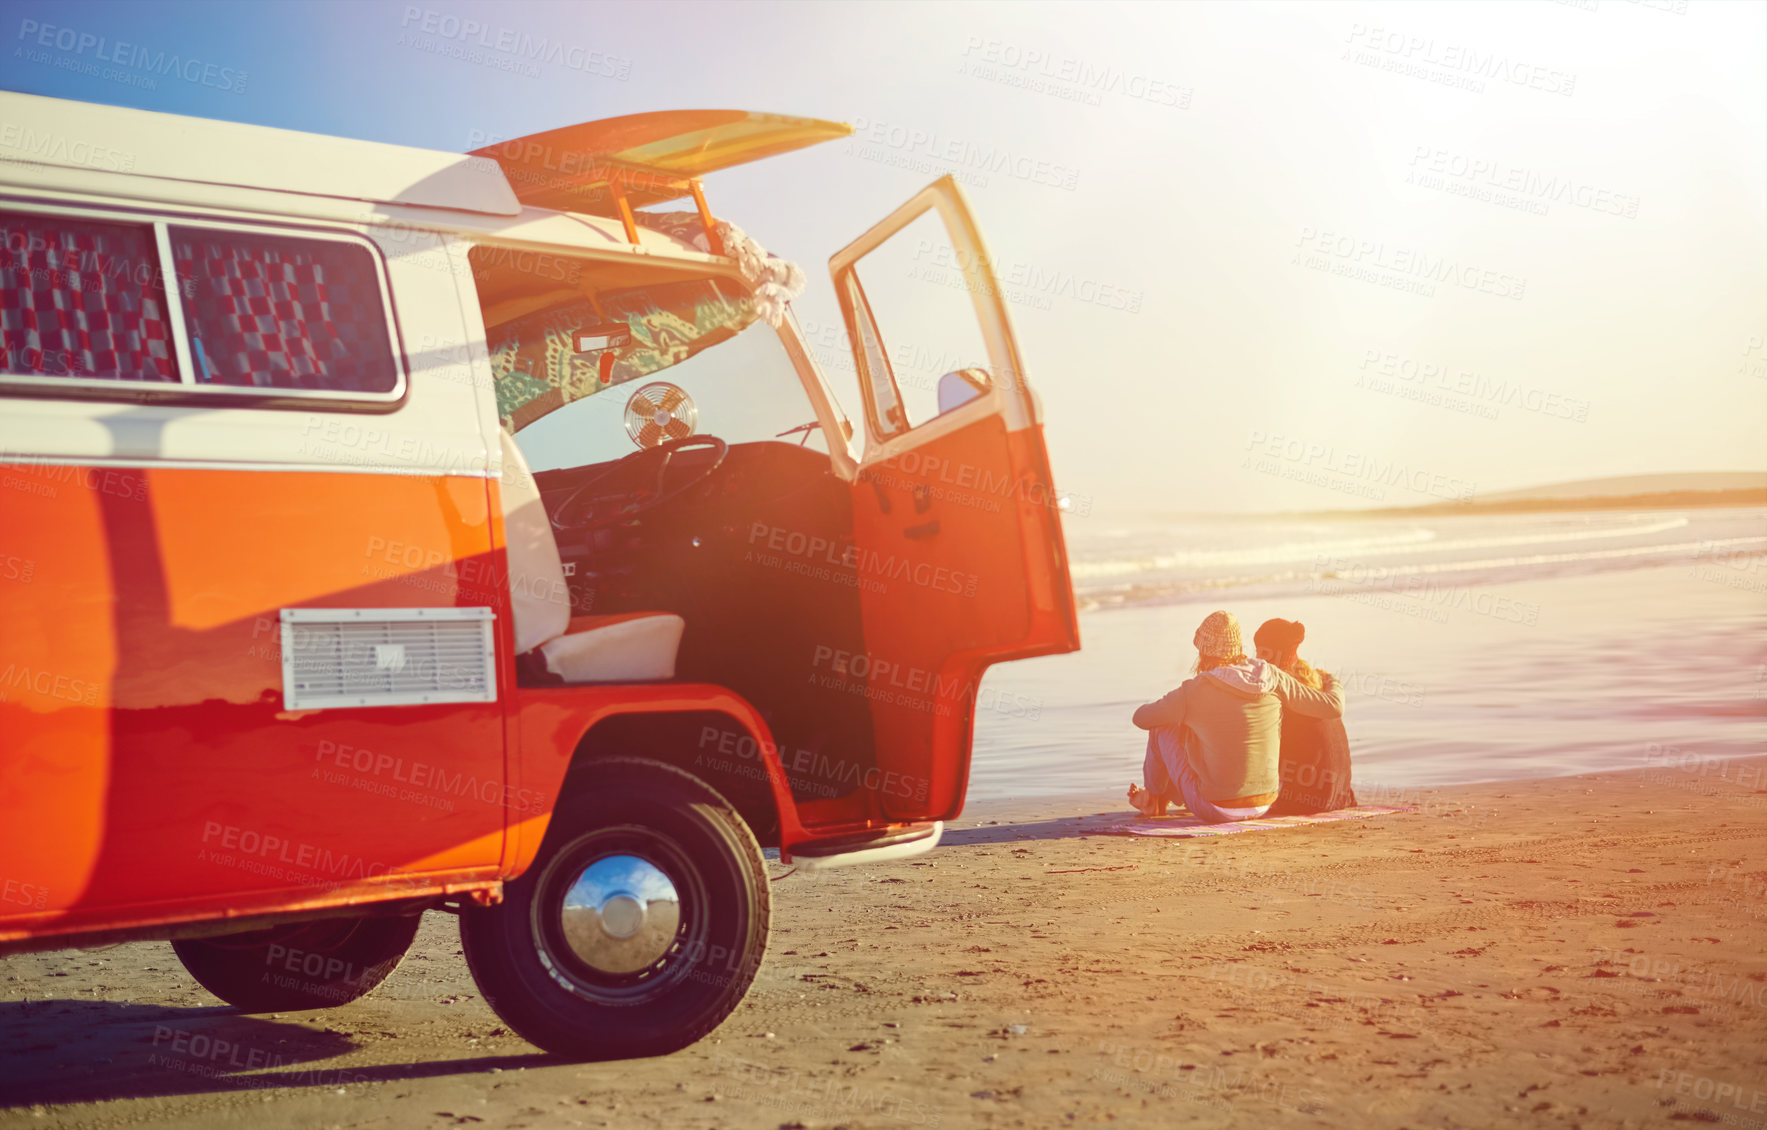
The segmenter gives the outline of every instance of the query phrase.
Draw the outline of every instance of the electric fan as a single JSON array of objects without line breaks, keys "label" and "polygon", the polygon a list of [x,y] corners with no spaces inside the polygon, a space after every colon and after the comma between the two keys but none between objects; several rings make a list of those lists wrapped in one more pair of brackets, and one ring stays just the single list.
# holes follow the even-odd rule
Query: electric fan
[{"label": "electric fan", "polygon": [[627,402],[625,413],[625,427],[631,439],[639,448],[653,448],[666,441],[685,438],[694,434],[697,421],[696,405],[684,390],[668,382],[655,382],[638,389]]}]

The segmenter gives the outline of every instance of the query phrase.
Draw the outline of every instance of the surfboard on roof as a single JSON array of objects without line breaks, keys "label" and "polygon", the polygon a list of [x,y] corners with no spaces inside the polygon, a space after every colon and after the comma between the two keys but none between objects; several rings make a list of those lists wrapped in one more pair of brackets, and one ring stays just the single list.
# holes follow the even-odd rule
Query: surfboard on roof
[{"label": "surfboard on roof", "polygon": [[673,110],[634,114],[583,123],[503,141],[472,151],[469,155],[497,160],[519,200],[528,206],[613,215],[617,186],[633,208],[679,198],[689,193],[688,182],[705,174],[851,135],[851,125],[817,119],[735,110]]}]

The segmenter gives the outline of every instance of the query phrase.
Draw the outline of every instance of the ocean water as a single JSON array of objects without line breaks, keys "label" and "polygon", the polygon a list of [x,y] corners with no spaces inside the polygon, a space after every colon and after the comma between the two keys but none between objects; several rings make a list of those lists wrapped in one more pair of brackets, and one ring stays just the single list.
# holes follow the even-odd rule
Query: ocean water
[{"label": "ocean water", "polygon": [[1767,508],[1646,511],[1602,511],[1417,519],[1072,521],[1067,533],[1083,638],[1079,653],[1001,665],[987,675],[976,723],[970,795],[975,802],[1122,790],[1139,775],[1143,737],[1128,721],[1133,709],[1187,678],[1196,624],[1216,607],[1235,612],[1248,635],[1270,616],[1303,621],[1308,632],[1300,654],[1344,680],[1355,778],[1371,792],[1579,773],[1767,753]]}]

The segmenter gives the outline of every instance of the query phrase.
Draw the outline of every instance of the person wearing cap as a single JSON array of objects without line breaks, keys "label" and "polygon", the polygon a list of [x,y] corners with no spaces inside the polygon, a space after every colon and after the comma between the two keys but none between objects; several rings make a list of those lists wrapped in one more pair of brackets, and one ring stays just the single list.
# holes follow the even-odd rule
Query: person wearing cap
[{"label": "person wearing cap", "polygon": [[1198,653],[1194,676],[1163,697],[1136,709],[1132,723],[1149,732],[1141,787],[1130,785],[1129,802],[1145,815],[1163,815],[1169,804],[1180,803],[1207,824],[1263,817],[1278,798],[1281,722],[1285,710],[1313,718],[1340,718],[1344,707],[1341,689],[1329,674],[1323,675],[1321,688],[1311,688],[1267,660],[1246,657],[1239,622],[1230,612],[1209,613],[1192,638]]},{"label": "person wearing cap", "polygon": [[[1270,809],[1268,815],[1304,815],[1353,807],[1357,803],[1351,785],[1350,748],[1342,718],[1315,718],[1285,709],[1281,717],[1279,774],[1280,796]],[[1297,654],[1306,632],[1303,623],[1278,619],[1268,620],[1253,634],[1257,657],[1273,664],[1309,687],[1319,688],[1323,675]]]}]

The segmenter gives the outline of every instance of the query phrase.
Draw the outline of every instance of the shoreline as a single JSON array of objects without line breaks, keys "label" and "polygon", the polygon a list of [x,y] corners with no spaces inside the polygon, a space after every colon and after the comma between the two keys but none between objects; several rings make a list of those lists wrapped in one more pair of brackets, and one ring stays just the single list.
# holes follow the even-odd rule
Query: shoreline
[{"label": "shoreline", "polygon": [[1604,495],[1564,498],[1467,500],[1405,507],[1284,512],[1256,516],[1267,518],[1402,518],[1616,510],[1743,508],[1767,506],[1767,487],[1712,490],[1676,490],[1619,495]]},{"label": "shoreline", "polygon": [[1410,506],[1268,511],[1193,511],[1117,513],[1097,516],[1112,518],[1136,517],[1140,520],[1246,522],[1358,519],[1391,519],[1633,509],[1638,510],[1752,508],[1767,506],[1767,486],[1706,489],[1688,488],[1613,494],[1534,498],[1468,498]]},{"label": "shoreline", "polygon": [[[1650,769],[1435,788],[1438,810],[1182,841],[1100,834],[1129,815],[1119,797],[1100,806],[1088,795],[977,803],[928,857],[804,876],[770,863],[775,931],[749,998],[707,1039],[669,1057],[594,1064],[557,1064],[506,1031],[475,993],[449,916],[429,914],[412,954],[379,990],[346,1007],[313,1012],[240,1017],[191,985],[163,943],[16,956],[1,962],[0,1038],[12,1069],[0,1084],[0,1126],[71,1127],[111,1124],[192,1127],[398,1126],[467,1115],[491,1125],[775,1127],[1040,1127],[1107,1122],[1136,1127],[1657,1127],[1688,1120],[1767,1130],[1767,826],[1767,755],[1716,760],[1676,753]],[[192,1050],[224,1040],[243,1055],[212,1064]],[[275,1070],[258,1069],[254,1050],[280,1055]]]},{"label": "shoreline", "polygon": [[1139,773],[1145,736],[1129,722],[1134,707],[1162,696],[1188,676],[1194,625],[1211,606],[1230,609],[1247,626],[1277,616],[1306,623],[1308,661],[1340,678],[1346,689],[1346,721],[1356,779],[1400,789],[1502,781],[1647,767],[1651,749],[1695,746],[1703,756],[1750,756],[1763,748],[1767,715],[1767,557],[1751,556],[1744,572],[1720,563],[1689,561],[1566,576],[1457,578],[1433,588],[1411,589],[1377,576],[1360,592],[1214,593],[1204,598],[1098,610],[1081,615],[1083,651],[991,668],[984,684],[998,700],[1024,709],[977,711],[970,791],[973,802],[1024,794],[1120,797],[1131,776]]}]

